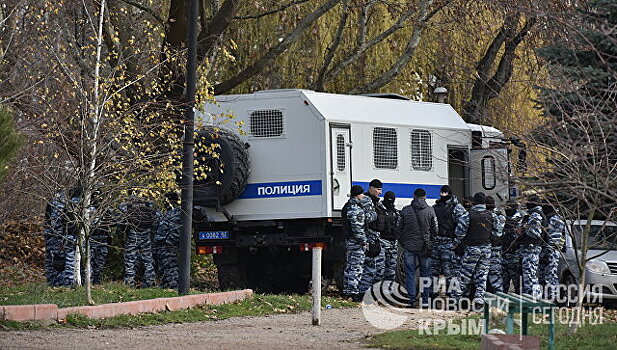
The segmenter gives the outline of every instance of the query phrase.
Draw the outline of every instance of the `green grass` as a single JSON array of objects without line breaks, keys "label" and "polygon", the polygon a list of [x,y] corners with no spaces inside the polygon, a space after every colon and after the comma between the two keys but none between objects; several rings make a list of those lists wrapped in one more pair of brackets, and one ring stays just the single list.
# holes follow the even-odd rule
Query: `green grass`
[{"label": "green grass", "polygon": [[[253,298],[234,303],[214,306],[210,305],[205,305],[186,310],[150,314],[117,316],[113,318],[97,320],[93,320],[77,315],[72,316],[67,319],[67,324],[75,327],[100,328],[129,327],[144,326],[169,323],[180,323],[221,320],[232,317],[249,316],[256,316],[307,311],[311,310],[311,297],[307,295],[267,295],[257,294]],[[352,307],[358,304],[333,297],[322,297],[322,306],[329,304],[334,308]]]},{"label": "green grass", "polygon": [[[80,315],[69,315],[64,323],[50,326],[57,327],[98,328],[133,327],[172,323],[180,323],[218,320],[240,316],[256,316],[285,313],[295,313],[310,310],[312,305],[311,295],[270,295],[256,294],[251,298],[236,303],[213,306],[209,305],[204,305],[187,310],[137,315],[124,315],[106,319],[92,320]],[[83,290],[66,288],[47,288],[42,285],[34,285],[25,286],[2,290],[0,296],[0,304],[56,303],[61,307],[81,305],[87,305],[83,296]],[[96,288],[96,303],[116,302],[164,297],[177,296],[176,291],[157,289],[132,289],[117,283],[108,283]],[[37,322],[17,322],[0,320],[0,329],[18,329],[22,330],[43,328],[47,326]],[[333,296],[322,296],[322,307],[329,304],[333,308],[356,307],[357,303],[350,302]]]},{"label": "green grass", "polygon": [[[8,288],[0,288],[0,305],[50,304],[57,304],[59,308],[88,305],[85,295],[85,290],[81,287],[72,288],[64,287],[49,287],[43,283],[32,283]],[[178,293],[174,290],[155,288],[149,288],[139,289],[131,288],[121,283],[110,282],[92,287],[92,298],[96,304],[112,303],[129,301],[178,296]],[[202,293],[193,290],[192,293]]]},{"label": "green grass", "polygon": [[[404,330],[382,333],[371,338],[368,342],[369,347],[378,348],[409,349],[439,349],[443,350],[458,349],[478,349],[480,344],[480,335],[420,335],[418,330]],[[615,348],[617,341],[617,323],[606,320],[604,324],[582,326],[576,334],[570,335],[568,325],[556,324],[555,349],[604,349]],[[530,324],[528,334],[540,337],[542,347],[546,349],[548,342],[548,325]]]}]

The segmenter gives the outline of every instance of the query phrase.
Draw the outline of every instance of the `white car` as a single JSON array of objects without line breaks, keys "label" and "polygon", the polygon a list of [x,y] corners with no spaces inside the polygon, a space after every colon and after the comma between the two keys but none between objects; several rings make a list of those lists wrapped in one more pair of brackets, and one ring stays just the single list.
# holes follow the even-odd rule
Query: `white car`
[{"label": "white car", "polygon": [[[589,248],[585,272],[586,297],[589,302],[617,305],[617,223],[603,220],[592,220],[591,225],[591,231],[589,239]],[[567,221],[566,228],[568,232],[561,254],[558,270],[561,284],[567,286],[570,303],[577,291],[574,286],[578,284],[579,269],[576,254],[580,254],[581,234],[587,224],[587,220]]]}]

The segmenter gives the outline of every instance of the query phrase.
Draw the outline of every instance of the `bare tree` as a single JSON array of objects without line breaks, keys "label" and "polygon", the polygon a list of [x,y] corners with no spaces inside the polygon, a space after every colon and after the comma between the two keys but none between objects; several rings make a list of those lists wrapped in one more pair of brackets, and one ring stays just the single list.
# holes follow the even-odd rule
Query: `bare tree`
[{"label": "bare tree", "polygon": [[536,159],[530,172],[533,176],[525,181],[526,185],[536,189],[564,212],[567,219],[588,219],[588,224],[583,227],[579,237],[572,237],[577,250],[578,280],[578,321],[572,327],[573,333],[578,329],[584,296],[586,264],[595,257],[588,257],[592,236],[590,219],[615,220],[617,213],[617,126],[614,117],[617,94],[617,42],[615,34],[617,1],[591,1],[588,10],[572,12],[570,18],[555,18],[556,24],[566,29],[566,39],[541,48],[538,53],[545,60],[552,79],[540,90],[541,104],[545,111],[545,122],[533,133],[525,137],[534,151]]},{"label": "bare tree", "polygon": [[[22,123],[30,144],[15,170],[32,180],[31,186],[6,189],[14,195],[31,196],[45,203],[58,191],[66,192],[64,219],[76,238],[75,282],[79,284],[84,281],[88,300],[91,304],[91,245],[93,233],[100,229],[106,230],[117,223],[117,209],[131,193],[154,199],[161,198],[164,193],[177,188],[176,176],[180,168],[181,139],[176,136],[184,127],[174,118],[164,118],[182,107],[176,100],[161,100],[160,93],[169,85],[162,81],[148,81],[148,77],[156,76],[168,61],[156,62],[145,70],[124,74],[134,62],[142,62],[153,57],[153,51],[135,49],[122,53],[109,49],[104,40],[109,33],[106,21],[108,1],[91,3],[78,1],[71,6],[64,7],[59,4],[25,4],[32,7],[21,20],[25,22],[40,20],[45,29],[36,38],[43,49],[33,46],[28,54],[41,57],[41,61],[31,65],[30,73],[22,79],[34,79],[43,75],[45,83],[32,88],[31,95],[18,98],[37,98],[31,104],[38,106],[37,114],[30,114],[31,110],[21,109]],[[197,179],[206,176],[203,167],[196,167]],[[209,90],[201,88],[203,102],[211,97],[203,95]],[[208,152],[208,147],[197,144],[201,152]],[[167,60],[178,59],[173,54],[167,53]],[[112,37],[112,44],[119,41],[117,37]]]}]

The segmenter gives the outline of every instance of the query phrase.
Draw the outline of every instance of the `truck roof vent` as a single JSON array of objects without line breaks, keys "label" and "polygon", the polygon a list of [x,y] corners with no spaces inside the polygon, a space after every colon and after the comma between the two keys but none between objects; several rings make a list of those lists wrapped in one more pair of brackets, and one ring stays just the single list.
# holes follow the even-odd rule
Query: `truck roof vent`
[{"label": "truck roof vent", "polygon": [[280,110],[267,109],[269,110],[261,110],[253,111],[250,116],[250,135],[257,138],[279,137],[284,135],[284,127],[283,112]]}]

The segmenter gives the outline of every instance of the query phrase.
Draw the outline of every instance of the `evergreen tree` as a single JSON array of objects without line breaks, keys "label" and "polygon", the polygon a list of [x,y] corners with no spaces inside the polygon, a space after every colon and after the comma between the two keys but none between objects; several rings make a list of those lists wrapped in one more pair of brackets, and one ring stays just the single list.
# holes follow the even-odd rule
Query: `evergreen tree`
[{"label": "evergreen tree", "polygon": [[6,107],[0,107],[0,180],[2,179],[8,168],[8,163],[19,147],[19,136],[15,128],[11,112]]},{"label": "evergreen tree", "polygon": [[[600,116],[614,118],[615,108],[615,92],[617,88],[617,0],[595,0],[590,2],[588,10],[578,10],[578,23],[581,25],[571,30],[567,38],[538,50],[538,55],[546,61],[552,78],[561,83],[558,88],[541,88],[542,104],[549,118],[562,121],[579,113],[594,113]],[[613,153],[617,150],[606,150]],[[614,133],[609,136],[615,137]]]},{"label": "evergreen tree", "polygon": [[577,10],[574,23],[563,40],[538,50],[538,55],[546,61],[551,80],[550,87],[540,88],[540,106],[545,111],[546,123],[533,134],[534,141],[545,150],[546,166],[543,182],[558,196],[560,201],[567,200],[570,208],[576,207],[579,215],[587,216],[592,210],[596,217],[608,217],[615,205],[617,178],[615,167],[617,163],[617,22],[617,0],[595,0],[590,2],[585,10]]},{"label": "evergreen tree", "polygon": [[[554,207],[560,209],[564,217],[570,219],[601,219],[614,220],[617,215],[617,123],[616,116],[617,78],[616,70],[617,66],[617,0],[591,0],[584,10],[579,10],[573,18],[563,17],[562,25],[566,34],[562,40],[539,50],[539,54],[546,62],[551,79],[550,86],[540,89],[540,105],[545,110],[546,123],[531,136],[536,151],[544,160],[535,172],[534,187],[544,193]],[[596,257],[589,253],[593,240],[599,238],[614,244],[615,237],[591,231],[591,225],[585,225],[582,229],[569,231],[576,251],[575,258],[578,271],[576,312],[569,329],[572,333],[576,332],[581,324],[581,318],[586,282],[586,263]],[[563,25],[572,22],[572,26]]]}]

